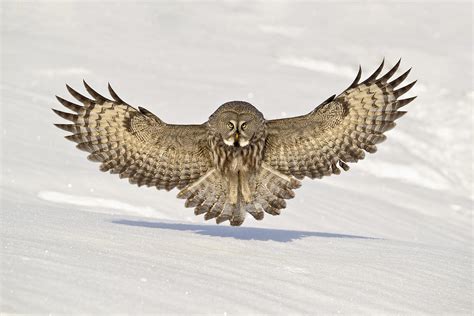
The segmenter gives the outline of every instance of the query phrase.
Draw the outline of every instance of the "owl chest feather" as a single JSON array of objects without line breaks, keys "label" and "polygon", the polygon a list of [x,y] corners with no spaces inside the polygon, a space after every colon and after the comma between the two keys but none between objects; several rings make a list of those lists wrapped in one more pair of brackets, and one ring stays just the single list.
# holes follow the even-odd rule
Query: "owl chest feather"
[{"label": "owl chest feather", "polygon": [[233,204],[237,204],[241,198],[247,203],[252,201],[255,188],[255,183],[254,178],[261,166],[263,155],[265,140],[263,137],[258,141],[252,142],[247,146],[243,147],[234,147],[226,145],[221,138],[216,137],[211,140],[211,150],[214,164],[217,170],[222,174],[223,178],[227,179],[227,194],[229,202]]},{"label": "owl chest feather", "polygon": [[265,141],[264,139],[250,143],[248,146],[242,147],[227,146],[220,138],[216,137],[211,140],[210,144],[213,162],[217,170],[224,174],[229,174],[243,172],[247,172],[254,173],[259,169],[263,158],[263,152]]}]

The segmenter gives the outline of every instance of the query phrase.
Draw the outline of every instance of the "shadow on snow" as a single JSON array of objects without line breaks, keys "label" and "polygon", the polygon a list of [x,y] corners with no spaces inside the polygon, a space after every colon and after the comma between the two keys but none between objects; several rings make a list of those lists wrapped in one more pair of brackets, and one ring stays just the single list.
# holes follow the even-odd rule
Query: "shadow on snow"
[{"label": "shadow on snow", "polygon": [[287,242],[308,237],[337,238],[362,239],[377,239],[372,237],[331,233],[303,231],[248,227],[241,227],[219,226],[175,223],[157,222],[152,222],[136,220],[114,220],[112,223],[123,225],[160,229],[166,229],[178,231],[190,231],[200,235],[224,237],[242,240],[253,240],[266,241]]}]

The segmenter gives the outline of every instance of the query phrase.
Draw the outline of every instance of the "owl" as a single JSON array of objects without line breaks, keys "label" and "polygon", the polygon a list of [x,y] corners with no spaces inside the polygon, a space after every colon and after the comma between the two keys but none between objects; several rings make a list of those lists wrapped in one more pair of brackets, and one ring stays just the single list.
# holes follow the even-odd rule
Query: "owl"
[{"label": "owl", "polygon": [[112,100],[100,95],[84,81],[84,85],[91,97],[86,97],[66,85],[69,92],[81,105],[57,97],[58,101],[73,113],[53,110],[57,115],[73,123],[54,125],[71,133],[65,138],[77,143],[77,148],[89,152],[88,160],[101,163],[100,170],[118,174],[120,178],[127,178],[131,184],[144,185],[167,190],[179,188],[178,198],[186,199],[184,206],[194,208],[195,215],[204,214],[204,220],[214,219],[218,224],[227,221],[234,226],[242,225],[248,213],[257,220],[263,220],[264,214],[277,215],[286,207],[286,200],[291,199],[295,196],[294,190],[301,186],[300,180],[306,177],[313,179],[340,173],[349,169],[348,163],[354,163],[364,158],[366,152],[375,154],[378,144],[386,139],[384,133],[395,126],[395,121],[407,112],[398,110],[412,101],[415,97],[398,99],[416,84],[416,80],[401,88],[396,89],[408,76],[410,69],[395,79],[391,79],[399,67],[400,61],[384,75],[379,76],[383,68],[383,61],[374,73],[361,83],[361,67],[353,83],[340,94],[331,96],[308,114],[290,118],[267,120],[261,112],[248,102],[234,101],[223,104],[203,124],[189,125],[168,124],[143,107],[134,108],[125,102],[108,86]]}]

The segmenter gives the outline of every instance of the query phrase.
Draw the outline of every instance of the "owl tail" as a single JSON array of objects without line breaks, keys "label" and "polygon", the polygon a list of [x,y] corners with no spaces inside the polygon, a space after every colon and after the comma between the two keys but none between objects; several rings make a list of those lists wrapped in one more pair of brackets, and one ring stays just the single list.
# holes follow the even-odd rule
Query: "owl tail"
[{"label": "owl tail", "polygon": [[196,215],[204,214],[205,221],[214,218],[218,224],[228,220],[232,226],[239,226],[244,222],[246,213],[250,213],[255,219],[260,220],[264,218],[264,212],[274,215],[279,215],[281,209],[286,207],[285,199],[290,199],[294,197],[293,189],[300,187],[301,183],[294,178],[283,174],[264,164],[255,177],[250,178],[242,177],[239,179],[224,179],[218,171],[214,169],[207,173],[195,182],[189,185],[179,192],[177,196],[179,198],[186,199],[185,207],[194,207]]},{"label": "owl tail", "polygon": [[228,219],[233,226],[238,226],[242,224],[245,218],[245,212],[241,209],[238,194],[238,182],[232,185],[233,190],[229,190],[229,183],[217,170],[212,169],[195,182],[187,186],[180,191],[176,197],[186,199],[185,207],[195,207],[195,215],[205,214],[204,217],[206,221],[216,217],[216,223],[220,224]]},{"label": "owl tail", "polygon": [[286,206],[286,199],[292,199],[295,195],[293,190],[298,188],[301,186],[301,182],[294,178],[283,174],[263,163],[258,174],[257,174],[255,182],[255,189],[252,195],[252,202],[243,204],[245,211],[251,214],[255,219],[260,220],[264,218],[264,212],[273,215],[279,215]]}]

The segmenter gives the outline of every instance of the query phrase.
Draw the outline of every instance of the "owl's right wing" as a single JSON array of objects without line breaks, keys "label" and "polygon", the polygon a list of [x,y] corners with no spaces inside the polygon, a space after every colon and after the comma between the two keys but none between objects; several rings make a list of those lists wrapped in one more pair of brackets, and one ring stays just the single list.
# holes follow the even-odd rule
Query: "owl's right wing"
[{"label": "owl's right wing", "polygon": [[139,107],[135,109],[119,98],[109,85],[109,90],[114,100],[110,100],[100,95],[84,82],[86,89],[94,99],[83,96],[68,86],[67,87],[72,96],[82,103],[82,106],[70,102],[57,96],[58,101],[76,114],[63,112],[53,109],[59,116],[72,122],[72,124],[55,124],[56,126],[74,134],[66,136],[67,139],[78,143],[77,148],[89,152],[88,160],[101,162],[100,170],[118,174],[122,178],[129,178],[130,183],[140,185],[155,186],[159,189],[170,190],[175,187],[182,188],[198,179],[212,168],[207,141],[207,129],[205,125],[173,125],[165,123],[146,109]]},{"label": "owl's right wing", "polygon": [[386,139],[384,133],[395,126],[394,121],[406,113],[398,110],[415,98],[397,99],[412,87],[416,81],[396,90],[394,89],[405,80],[410,70],[392,81],[388,82],[399,67],[400,61],[383,76],[377,79],[383,67],[383,62],[375,72],[363,82],[359,83],[361,68],[353,83],[341,95],[331,97],[307,115],[285,119],[271,120],[267,122],[268,135],[264,157],[264,162],[280,172],[301,179],[305,177],[315,178],[340,173],[337,164],[345,170],[349,169],[346,162],[356,162],[364,157],[366,152],[373,153],[377,150],[376,145]]}]

